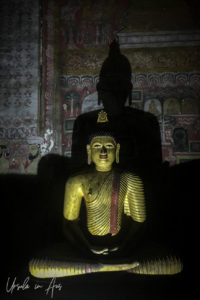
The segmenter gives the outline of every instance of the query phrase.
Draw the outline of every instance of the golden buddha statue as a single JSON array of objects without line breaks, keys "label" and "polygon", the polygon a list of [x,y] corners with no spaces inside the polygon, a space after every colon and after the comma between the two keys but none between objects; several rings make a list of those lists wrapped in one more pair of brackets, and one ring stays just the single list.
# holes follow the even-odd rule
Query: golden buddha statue
[{"label": "golden buddha statue", "polygon": [[[66,182],[63,213],[65,222],[64,227],[66,238],[75,240],[79,240],[79,244],[85,252],[91,253],[91,261],[86,263],[83,258],[78,262],[70,262],[54,260],[40,260],[36,259],[31,261],[29,266],[29,270],[32,275],[39,278],[56,277],[62,277],[96,272],[117,271],[127,271],[139,274],[175,274],[181,271],[182,267],[180,260],[173,257],[156,260],[157,259],[139,262],[133,259],[132,262],[119,263],[118,258],[128,243],[128,238],[134,240],[135,236],[137,241],[137,234],[145,223],[146,217],[146,210],[143,183],[140,177],[135,174],[117,169],[113,167],[114,162],[119,163],[119,156],[120,146],[112,135],[102,131],[89,138],[91,139],[87,146],[88,160],[88,164],[94,163],[94,168],[92,167],[85,171],[77,175],[71,176]],[[84,234],[78,223],[80,217],[81,205],[83,198],[85,203],[87,220],[86,225],[88,234]],[[99,114],[97,122],[101,125],[105,125],[108,121],[106,113],[102,110]],[[111,260],[102,260],[106,257],[111,258]],[[125,225],[126,230],[122,229]],[[126,224],[128,218],[128,227]]]}]

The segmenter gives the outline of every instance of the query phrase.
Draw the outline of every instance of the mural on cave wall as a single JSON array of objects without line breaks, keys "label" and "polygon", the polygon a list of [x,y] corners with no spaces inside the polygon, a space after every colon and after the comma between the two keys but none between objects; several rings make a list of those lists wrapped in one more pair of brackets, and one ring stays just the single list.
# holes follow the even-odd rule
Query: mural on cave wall
[{"label": "mural on cave wall", "polygon": [[[132,93],[132,107],[153,113],[158,119],[160,126],[161,138],[162,142],[163,160],[167,161],[172,165],[200,157],[200,104],[199,100],[200,94],[200,72],[164,72],[162,73],[136,73],[132,75],[133,90]],[[71,152],[71,141],[74,121],[79,114],[99,108],[97,101],[96,83],[98,82],[98,75],[71,75],[61,77],[62,119],[62,150],[64,155],[70,156]]]},{"label": "mural on cave wall", "polygon": [[[97,103],[96,83],[98,82],[98,75],[102,64],[108,54],[108,44],[114,36],[114,32],[125,26],[131,32],[133,22],[132,11],[129,6],[135,3],[127,1],[108,1],[101,3],[97,1],[55,1],[55,25],[60,30],[55,32],[55,52],[57,56],[55,67],[60,75],[59,88],[56,92],[58,101],[58,105],[61,110],[62,136],[62,154],[70,156],[74,120],[81,113],[100,108]],[[200,156],[199,147],[199,108],[198,103],[200,95],[200,72],[184,72],[200,69],[200,56],[199,46],[195,47],[176,47],[148,49],[121,49],[130,61],[133,72],[132,80],[134,85],[132,107],[152,112],[157,116],[160,125],[163,154],[163,160],[168,160],[172,165],[179,162]],[[192,26],[189,19],[188,27]]]},{"label": "mural on cave wall", "polygon": [[113,37],[115,31],[122,29],[122,24],[124,23],[128,9],[130,4],[130,0],[120,0],[116,1],[110,0],[93,1],[83,0],[66,0],[68,1],[58,0],[54,2],[56,14],[55,12],[55,20],[57,16],[57,23],[60,29],[59,32],[61,40],[61,49],[64,50],[68,49],[73,50],[87,48],[89,47],[96,48],[102,47],[102,45],[106,45]]},{"label": "mural on cave wall", "polygon": [[38,99],[39,91],[38,61],[39,47],[38,41],[39,37],[39,24],[38,20],[39,14],[39,3],[35,0],[34,5],[30,5],[29,1],[19,0],[12,0],[8,1],[2,0],[1,5],[0,17],[1,23],[1,41],[0,45],[1,55],[0,84],[1,88],[0,112],[0,173],[14,172],[27,173],[35,173],[37,169],[37,164],[40,157],[41,146],[43,143],[43,138],[38,135],[38,109],[39,103]]},{"label": "mural on cave wall", "polygon": [[[56,0],[54,3],[55,37],[54,47],[56,62],[56,67],[60,74],[99,74],[102,63],[107,56],[109,43],[117,32],[127,33],[136,32],[143,32],[165,30],[182,30],[195,28],[192,24],[192,18],[189,13],[188,8],[184,0],[177,0],[171,1],[163,0],[163,5],[152,0],[150,4],[145,1],[125,0],[104,0],[100,1],[88,0]],[[185,47],[180,47],[154,48],[126,49],[122,49],[122,53],[126,55],[130,62],[134,72],[146,72],[185,71],[200,70],[200,50],[198,46],[194,47]],[[177,11],[180,15],[177,19]],[[51,3],[53,0],[44,2]]]},{"label": "mural on cave wall", "polygon": [[[96,1],[68,1],[55,1],[55,24],[60,30],[55,32],[55,52],[57,56],[55,67],[60,75],[59,86],[56,92],[59,107],[61,111],[62,135],[62,154],[70,156],[71,152],[73,125],[75,118],[82,113],[100,108],[97,103],[96,83],[98,82],[98,75],[102,64],[108,54],[108,46],[115,32],[125,27],[130,32],[133,28],[133,18],[134,11],[129,8],[135,3],[126,1],[106,1],[105,6]],[[200,72],[189,72],[193,70],[200,70],[200,52],[198,46],[188,47],[180,47],[133,49],[121,49],[122,53],[128,57],[132,67],[133,96],[132,107],[152,112],[157,116],[160,126],[162,142],[163,160],[169,161],[171,165],[200,156],[199,145],[200,141],[199,112],[200,84]],[[173,29],[173,24],[172,27],[161,28],[166,30]],[[185,27],[187,20],[182,20]],[[192,26],[189,19],[188,28]],[[147,24],[143,27],[150,29]]]},{"label": "mural on cave wall", "polygon": [[52,112],[54,92],[54,75],[53,71],[54,57],[53,50],[54,36],[53,32],[54,16],[54,8],[53,1],[47,2],[46,13],[43,22],[45,30],[44,49],[44,71],[45,69],[44,88],[45,92],[40,103],[40,65],[42,61],[40,54],[40,45],[39,1],[13,0],[2,0],[0,13],[1,31],[1,40],[0,47],[1,53],[0,88],[0,173],[14,173],[37,174],[38,163],[42,156],[52,151],[54,143],[52,120]]}]

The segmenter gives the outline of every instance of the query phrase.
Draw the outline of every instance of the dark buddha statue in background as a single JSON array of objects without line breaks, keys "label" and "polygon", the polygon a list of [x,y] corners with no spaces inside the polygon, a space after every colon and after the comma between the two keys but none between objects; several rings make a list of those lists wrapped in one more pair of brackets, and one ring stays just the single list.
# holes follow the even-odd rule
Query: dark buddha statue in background
[{"label": "dark buddha statue in background", "polygon": [[[108,115],[110,127],[115,136],[118,140],[121,146],[120,151],[120,167],[127,170],[133,170],[140,173],[150,172],[161,165],[162,161],[160,130],[157,119],[153,114],[137,109],[130,107],[132,99],[132,84],[131,80],[132,76],[131,67],[127,58],[121,54],[118,42],[115,40],[111,43],[108,57],[103,62],[99,77],[99,81],[97,85],[98,99],[99,104],[103,102],[104,110]],[[72,160],[75,168],[79,169],[86,166],[87,159],[86,146],[88,137],[91,133],[95,124],[99,110],[79,115],[75,122],[73,131],[72,142]]]}]

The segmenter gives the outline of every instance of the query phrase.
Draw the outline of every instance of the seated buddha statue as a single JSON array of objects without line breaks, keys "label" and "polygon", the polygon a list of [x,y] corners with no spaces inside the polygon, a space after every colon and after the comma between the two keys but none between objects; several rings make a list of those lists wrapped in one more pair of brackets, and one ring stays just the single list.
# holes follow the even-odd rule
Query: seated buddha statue
[{"label": "seated buddha statue", "polygon": [[[65,260],[53,259],[32,259],[29,265],[29,271],[33,276],[41,278],[56,277],[62,277],[96,272],[117,271],[126,271],[138,274],[175,274],[180,272],[182,268],[180,260],[174,257],[164,257],[161,259],[140,260],[139,256],[134,254],[134,247],[140,243],[140,236],[142,238],[146,220],[146,207],[144,193],[143,183],[140,177],[133,173],[121,170],[115,166],[119,161],[120,144],[116,140],[109,131],[109,123],[105,112],[101,111],[98,116],[96,133],[90,136],[87,148],[89,169],[72,176],[67,180],[65,190],[63,216],[64,214],[64,231],[67,241],[72,241],[75,246],[82,251],[79,259],[71,260],[66,256]],[[83,201],[85,205],[86,217],[86,225],[81,227],[80,219],[81,217],[81,205]],[[131,255],[127,255],[129,249],[131,249]]]}]

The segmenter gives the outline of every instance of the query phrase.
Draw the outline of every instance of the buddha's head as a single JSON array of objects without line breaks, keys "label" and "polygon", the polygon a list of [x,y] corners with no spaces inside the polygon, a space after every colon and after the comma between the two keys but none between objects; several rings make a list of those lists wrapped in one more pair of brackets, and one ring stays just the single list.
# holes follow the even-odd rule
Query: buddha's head
[{"label": "buddha's head", "polygon": [[99,135],[92,137],[90,144],[87,145],[88,160],[88,164],[91,164],[92,161],[95,165],[96,170],[102,172],[110,171],[114,162],[119,163],[119,156],[120,144],[117,144],[114,138],[110,135]]},{"label": "buddha's head", "polygon": [[106,112],[102,110],[98,114],[97,123],[95,127],[94,125],[94,133],[89,137],[89,141],[87,147],[86,145],[88,157],[88,164],[94,163],[95,165],[96,170],[99,171],[103,172],[110,171],[114,162],[119,163],[119,156],[120,144],[117,143],[116,140],[111,132],[110,122],[109,121]]}]

